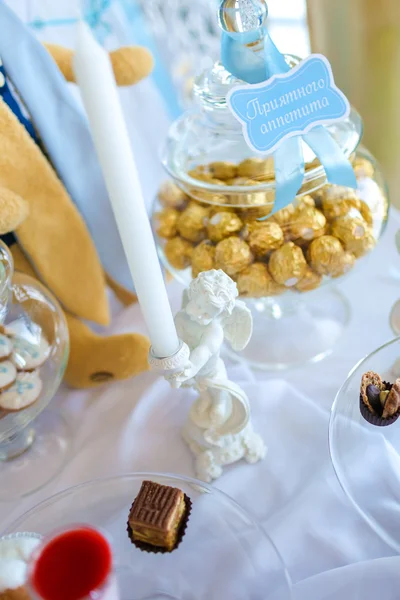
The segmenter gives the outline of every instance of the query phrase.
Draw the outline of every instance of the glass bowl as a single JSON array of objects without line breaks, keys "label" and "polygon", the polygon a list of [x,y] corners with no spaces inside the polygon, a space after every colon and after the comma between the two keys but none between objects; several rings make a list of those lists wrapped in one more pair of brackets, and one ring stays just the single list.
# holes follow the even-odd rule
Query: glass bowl
[{"label": "glass bowl", "polygon": [[[69,435],[68,427],[61,415],[49,410],[45,410],[60,385],[68,359],[69,339],[65,318],[60,306],[51,293],[36,280],[22,273],[13,273],[13,260],[7,247],[0,241],[0,306],[1,342],[12,345],[14,351],[9,360],[0,362],[0,369],[9,368],[9,363],[15,363],[17,370],[15,383],[0,392],[0,499],[14,498],[31,492],[45,484],[58,472],[67,455]],[[30,404],[18,406],[8,403],[10,395],[18,389],[18,394],[32,393]]]},{"label": "glass bowl", "polygon": [[393,383],[400,374],[400,337],[382,346],[361,361],[355,366],[338,392],[332,407],[329,430],[329,440],[331,460],[338,479],[346,495],[360,514],[382,539],[400,554],[400,419],[385,427],[374,426],[366,421],[360,413],[359,402],[361,378],[366,371],[375,371],[385,380]]},{"label": "glass bowl", "polygon": [[[363,263],[382,235],[387,223],[389,203],[385,182],[379,167],[368,151],[360,147],[352,156],[358,183],[357,191],[328,185],[320,187],[325,175],[321,166],[311,164],[306,173],[305,187],[316,184],[317,190],[301,192],[293,204],[263,221],[257,220],[270,212],[272,205],[267,196],[274,193],[275,180],[252,182],[253,193],[245,186],[224,186],[221,180],[218,193],[207,190],[207,181],[197,181],[197,189],[188,187],[182,180],[164,184],[154,206],[152,221],[161,262],[184,286],[203,269],[222,268],[237,282],[239,293],[253,313],[254,335],[240,357],[256,368],[278,370],[320,360],[330,353],[350,318],[348,303],[334,285]],[[220,178],[227,167],[228,163],[214,163]],[[321,244],[329,244],[325,251]],[[281,254],[284,247],[288,254]],[[211,177],[208,171],[203,177]]]},{"label": "glass bowl", "polygon": [[[290,579],[280,556],[273,543],[259,525],[237,504],[225,494],[199,481],[178,476],[147,473],[139,473],[92,481],[64,491],[41,503],[12,524],[5,533],[9,534],[21,531],[34,531],[45,536],[57,528],[76,523],[84,523],[100,529],[109,537],[114,552],[115,568],[121,594],[121,600],[157,600],[163,598],[179,600],[242,600],[247,597],[256,600],[288,600],[292,597]],[[186,533],[179,547],[171,553],[157,554],[143,552],[131,544],[126,531],[128,514],[132,503],[145,479],[179,488],[190,497],[193,505]]]}]

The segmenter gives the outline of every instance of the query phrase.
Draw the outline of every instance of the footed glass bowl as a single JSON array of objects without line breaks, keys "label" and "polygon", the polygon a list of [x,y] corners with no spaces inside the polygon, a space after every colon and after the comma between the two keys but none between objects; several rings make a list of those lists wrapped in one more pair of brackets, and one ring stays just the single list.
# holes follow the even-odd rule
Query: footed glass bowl
[{"label": "footed glass bowl", "polygon": [[332,407],[329,430],[329,441],[331,458],[338,479],[346,495],[360,514],[382,539],[392,547],[396,552],[400,554],[400,419],[387,426],[378,426],[370,424],[361,415],[359,405],[360,387],[362,375],[368,371],[373,371],[379,374],[383,380],[393,383],[400,374],[400,338],[397,338],[379,348],[357,364],[353,369],[339,391]]},{"label": "footed glass bowl", "polygon": [[[24,274],[13,271],[13,260],[8,248],[0,241],[0,376],[2,383],[0,393],[0,499],[11,499],[28,494],[42,486],[58,473],[67,458],[70,436],[69,428],[60,413],[47,409],[61,382],[68,359],[69,341],[67,325],[61,308],[51,293],[36,280]],[[7,371],[11,371],[13,381],[6,381]],[[7,357],[10,346],[12,353]]]},{"label": "footed glass bowl", "polygon": [[[175,600],[291,600],[291,585],[287,571],[273,543],[262,529],[244,510],[225,494],[199,481],[178,476],[147,473],[139,473],[88,482],[60,493],[33,508],[9,527],[5,533],[9,534],[21,531],[33,531],[43,535],[51,533],[54,529],[77,523],[87,524],[100,529],[109,537],[114,554],[115,568],[122,600],[157,600],[163,598]],[[171,553],[161,554],[146,553],[133,546],[126,531],[129,511],[144,479],[179,488],[190,497],[193,505],[186,533],[179,547]]]}]

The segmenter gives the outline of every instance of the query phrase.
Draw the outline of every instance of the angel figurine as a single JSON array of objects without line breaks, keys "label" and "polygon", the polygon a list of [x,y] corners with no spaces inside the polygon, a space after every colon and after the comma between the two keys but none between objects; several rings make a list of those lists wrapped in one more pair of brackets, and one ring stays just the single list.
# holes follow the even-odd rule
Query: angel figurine
[{"label": "angel figurine", "polygon": [[222,474],[222,467],[244,458],[251,464],[266,456],[266,448],[260,436],[253,431],[250,421],[250,411],[248,398],[241,388],[228,379],[224,363],[220,356],[221,347],[225,338],[235,351],[239,351],[246,347],[252,333],[252,320],[251,313],[244,303],[237,299],[238,293],[236,283],[221,270],[210,270],[199,275],[184,293],[182,307],[175,318],[178,335],[190,352],[189,358],[183,369],[169,371],[164,375],[173,387],[194,387],[199,393],[191,409],[188,420],[183,431],[183,437],[197,458],[196,465],[197,476],[208,483]]}]

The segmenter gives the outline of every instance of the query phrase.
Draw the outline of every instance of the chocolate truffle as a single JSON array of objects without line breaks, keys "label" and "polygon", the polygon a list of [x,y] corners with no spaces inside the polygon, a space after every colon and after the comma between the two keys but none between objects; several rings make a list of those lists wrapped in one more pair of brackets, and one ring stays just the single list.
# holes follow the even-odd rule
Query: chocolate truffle
[{"label": "chocolate truffle", "polygon": [[149,481],[144,481],[130,511],[128,522],[128,530],[133,543],[143,543],[147,546],[151,546],[164,549],[170,552],[175,549],[181,528],[186,516],[186,505],[184,493],[179,489]]},{"label": "chocolate truffle", "polygon": [[283,293],[286,289],[285,287],[276,283],[268,271],[266,264],[258,262],[255,262],[240,273],[237,278],[237,285],[239,293],[243,296],[253,298],[257,298],[278,295]]},{"label": "chocolate truffle", "polygon": [[205,240],[194,248],[192,255],[192,275],[194,279],[200,272],[207,271],[213,269],[215,265],[215,248],[209,240]]},{"label": "chocolate truffle", "polygon": [[252,263],[253,257],[248,244],[243,240],[235,236],[231,236],[218,243],[216,247],[215,258],[215,269],[221,269],[231,277],[234,277]]},{"label": "chocolate truffle", "polygon": [[307,264],[301,248],[292,242],[288,242],[272,253],[270,259],[268,267],[272,276],[277,283],[289,287],[295,286],[302,279],[306,272],[307,268]]},{"label": "chocolate truffle", "polygon": [[164,250],[165,255],[171,266],[179,270],[184,269],[191,264],[191,258],[193,251],[193,244],[182,238],[177,236],[168,240],[165,245]]}]

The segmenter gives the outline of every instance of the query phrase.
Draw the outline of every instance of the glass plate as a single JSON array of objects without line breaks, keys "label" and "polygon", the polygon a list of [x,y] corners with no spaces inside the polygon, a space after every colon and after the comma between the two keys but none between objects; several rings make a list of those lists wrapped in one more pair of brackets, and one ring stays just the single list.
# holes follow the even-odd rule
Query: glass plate
[{"label": "glass plate", "polygon": [[[149,473],[139,473],[92,481],[69,489],[52,497],[33,508],[11,525],[4,533],[8,534],[20,531],[33,531],[43,535],[68,524],[84,523],[101,529],[108,535],[113,547],[116,571],[121,593],[121,600],[157,600],[163,598],[187,600],[291,600],[290,580],[282,560],[273,543],[259,525],[244,510],[225,494],[199,481],[182,477]],[[145,479],[180,488],[190,497],[193,505],[186,533],[179,547],[171,553],[157,554],[142,552],[130,543],[126,529],[128,514],[132,503]]]},{"label": "glass plate", "polygon": [[400,376],[400,363],[395,364],[400,357],[400,338],[396,338],[378,349],[359,362],[353,369],[339,391],[332,407],[329,431],[329,441],[331,458],[338,479],[345,493],[360,514],[381,538],[400,554],[400,419],[388,426],[380,427],[368,423],[361,415],[359,405],[360,386],[362,375],[369,370],[380,374],[381,378],[392,383]]}]

